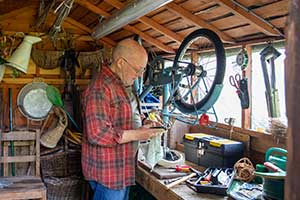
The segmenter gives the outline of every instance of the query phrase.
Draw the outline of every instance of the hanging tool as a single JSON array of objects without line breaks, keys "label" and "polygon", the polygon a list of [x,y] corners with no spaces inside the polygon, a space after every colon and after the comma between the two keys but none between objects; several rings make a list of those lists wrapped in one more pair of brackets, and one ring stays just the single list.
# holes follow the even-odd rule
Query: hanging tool
[{"label": "hanging tool", "polygon": [[[263,49],[260,53],[261,57],[260,56],[262,67],[262,68],[264,79],[266,90],[265,92],[268,111],[268,116],[273,118],[278,117],[280,117],[279,102],[278,91],[276,88],[276,83],[275,64],[274,62],[276,58],[277,58],[281,55],[272,45],[268,45],[267,47]],[[270,80],[269,77],[266,60],[270,65],[271,69]]]},{"label": "hanging tool", "polygon": [[236,93],[237,93],[240,100],[241,105],[242,109],[246,109],[249,108],[249,98],[248,87],[248,83],[247,78],[241,78],[241,75],[239,74],[234,75],[236,76],[231,76],[229,77],[229,81],[232,86],[236,88]]},{"label": "hanging tool", "polygon": [[[9,95],[9,130],[12,131],[13,131],[13,113],[12,96],[12,88],[10,88],[8,89]],[[14,142],[12,141],[10,141],[10,146],[11,156],[14,156]],[[11,163],[12,175],[13,176],[15,176],[15,163]]]},{"label": "hanging tool", "polygon": [[70,120],[73,124],[77,130],[77,131],[81,132],[80,129],[77,124],[72,117],[67,111],[64,106],[59,90],[53,86],[49,85],[48,85],[46,89],[46,93],[49,100],[52,104],[61,108],[65,111]]},{"label": "hanging tool", "polygon": [[240,92],[240,88],[239,85],[241,78],[240,74],[237,74],[234,76],[231,75],[229,78],[229,81],[232,86],[236,88],[237,92]]},{"label": "hanging tool", "polygon": [[243,49],[238,53],[236,57],[236,61],[237,65],[241,67],[241,70],[243,70],[247,67],[249,59],[248,60],[248,55],[246,50],[245,48],[241,48]]}]

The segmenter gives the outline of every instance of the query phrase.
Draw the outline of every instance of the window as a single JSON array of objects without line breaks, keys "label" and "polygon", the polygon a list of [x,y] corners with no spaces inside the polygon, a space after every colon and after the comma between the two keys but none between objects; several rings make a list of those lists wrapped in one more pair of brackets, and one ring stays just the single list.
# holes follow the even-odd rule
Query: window
[{"label": "window", "polygon": [[[253,63],[252,64],[252,129],[256,130],[258,128],[268,129],[269,125],[269,120],[267,107],[265,95],[266,88],[265,87],[262,69],[260,58],[260,53],[261,50],[252,54]],[[279,102],[280,112],[280,116],[279,120],[287,125],[286,111],[285,102],[285,89],[284,72],[284,68],[285,50],[282,48],[276,48],[281,54],[275,61],[276,83],[276,87],[278,90]],[[270,67],[267,63],[267,68],[270,69]]]}]

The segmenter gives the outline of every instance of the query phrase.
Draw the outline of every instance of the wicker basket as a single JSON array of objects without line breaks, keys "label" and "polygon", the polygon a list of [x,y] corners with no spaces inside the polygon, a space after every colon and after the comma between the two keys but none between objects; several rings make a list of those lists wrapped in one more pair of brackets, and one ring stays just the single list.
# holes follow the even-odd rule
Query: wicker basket
[{"label": "wicker basket", "polygon": [[60,62],[59,59],[63,54],[65,52],[61,51],[50,51],[40,50],[33,48],[31,54],[31,56],[33,60],[37,66],[46,69],[52,69],[56,68],[60,66]]},{"label": "wicker basket", "polygon": [[47,190],[47,200],[80,200],[82,197],[83,184],[84,182],[81,177],[74,176],[70,176],[72,177],[58,178],[54,177],[50,177],[44,178],[44,182],[46,186]]},{"label": "wicker basket", "polygon": [[81,154],[79,150],[70,150],[69,148],[69,150],[52,154],[41,156],[41,166],[43,177],[65,177],[73,175],[81,175]]},{"label": "wicker basket", "polygon": [[[53,69],[59,67],[60,67],[60,59],[63,55],[65,51],[47,51],[43,50],[33,49],[31,55],[32,58],[36,65],[41,68],[48,69]],[[78,56],[78,60],[83,69],[90,68],[88,69],[95,68],[99,68],[99,67],[103,61],[103,51],[105,51],[101,49],[96,51],[88,52],[79,52]]]}]

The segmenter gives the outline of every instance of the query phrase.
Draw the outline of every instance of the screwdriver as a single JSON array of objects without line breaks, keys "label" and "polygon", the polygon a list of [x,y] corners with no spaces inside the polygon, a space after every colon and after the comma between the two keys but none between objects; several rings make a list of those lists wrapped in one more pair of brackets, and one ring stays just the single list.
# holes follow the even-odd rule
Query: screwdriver
[{"label": "screwdriver", "polygon": [[186,172],[187,173],[191,171],[190,169],[193,168],[191,166],[187,165],[176,165],[175,167],[175,171],[180,172]]}]

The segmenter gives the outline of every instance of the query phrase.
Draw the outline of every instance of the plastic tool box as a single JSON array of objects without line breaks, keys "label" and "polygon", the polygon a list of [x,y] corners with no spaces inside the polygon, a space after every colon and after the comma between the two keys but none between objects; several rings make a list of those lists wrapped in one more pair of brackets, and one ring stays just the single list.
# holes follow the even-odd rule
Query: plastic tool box
[{"label": "plastic tool box", "polygon": [[236,161],[238,161],[243,155],[244,150],[244,146],[242,142],[227,139],[211,135],[200,133],[189,133],[185,134],[183,142],[184,144],[185,159],[196,164],[207,167],[233,167]]},{"label": "plastic tool box", "polygon": [[234,178],[234,172],[233,168],[207,168],[203,173],[201,176],[198,176],[187,181],[189,187],[199,193],[208,193],[222,195],[226,195],[226,192],[229,186],[233,180]]}]

